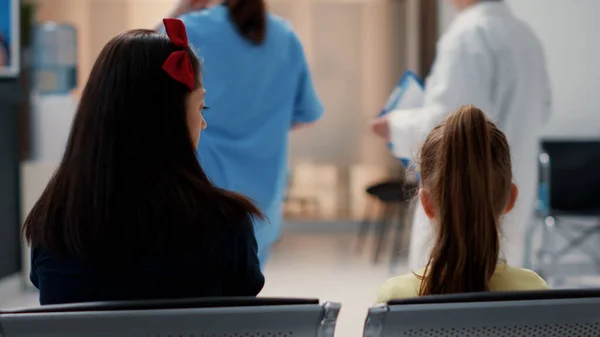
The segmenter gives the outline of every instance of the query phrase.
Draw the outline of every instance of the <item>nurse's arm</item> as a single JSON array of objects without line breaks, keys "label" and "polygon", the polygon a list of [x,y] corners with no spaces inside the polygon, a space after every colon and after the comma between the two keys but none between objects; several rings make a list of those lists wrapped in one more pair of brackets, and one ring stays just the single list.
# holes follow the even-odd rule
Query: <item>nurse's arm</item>
[{"label": "nurse's arm", "polygon": [[291,125],[291,129],[295,130],[307,127],[313,124],[321,118],[324,112],[324,108],[315,89],[309,67],[307,63],[303,48],[301,43],[297,36],[290,30],[291,46],[291,54],[296,66],[298,70],[297,87],[295,95],[294,108]]},{"label": "nurse's arm", "polygon": [[495,116],[491,108],[491,96],[493,81],[493,58],[476,36],[465,36],[461,38],[441,42],[438,46],[438,52],[431,75],[427,82],[424,107],[417,109],[406,109],[394,110],[384,117],[389,128],[389,138],[392,143],[394,156],[407,158],[414,157],[428,133],[449,114],[463,105],[472,104],[481,109],[493,120]]},{"label": "nurse's arm", "polygon": [[317,94],[312,82],[308,68],[304,68],[300,76],[298,90],[296,94],[296,98],[291,128],[293,130],[304,128],[312,125],[319,120],[322,116],[324,108]]}]

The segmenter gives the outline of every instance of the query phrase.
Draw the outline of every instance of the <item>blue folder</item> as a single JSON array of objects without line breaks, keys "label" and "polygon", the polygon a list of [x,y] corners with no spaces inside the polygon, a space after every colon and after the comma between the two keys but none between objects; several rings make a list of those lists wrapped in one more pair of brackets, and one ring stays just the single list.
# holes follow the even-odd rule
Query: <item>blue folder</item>
[{"label": "blue folder", "polygon": [[[415,83],[420,86],[423,91],[424,87],[423,83],[418,75],[411,71],[407,71],[403,73],[400,79],[397,83],[389,97],[387,102],[380,112],[379,115],[380,117],[385,115],[395,109],[400,108],[402,104],[402,100],[409,86]],[[411,165],[410,159],[406,158],[398,158],[403,165],[407,168]],[[391,142],[387,144],[391,151],[393,145]]]}]

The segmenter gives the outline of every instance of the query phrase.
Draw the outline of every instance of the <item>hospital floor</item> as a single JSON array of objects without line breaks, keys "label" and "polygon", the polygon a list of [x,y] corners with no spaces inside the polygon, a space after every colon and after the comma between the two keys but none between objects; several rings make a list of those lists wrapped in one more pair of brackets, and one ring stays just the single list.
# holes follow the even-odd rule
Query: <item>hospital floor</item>
[{"label": "hospital floor", "polygon": [[[266,285],[260,296],[279,297],[309,297],[323,300],[339,302],[343,304],[336,330],[336,336],[351,337],[362,337],[362,330],[368,307],[372,304],[378,288],[390,275],[390,267],[386,258],[377,266],[372,265],[370,258],[371,248],[368,244],[361,255],[356,253],[356,234],[351,231],[315,233],[299,231],[289,231],[275,247],[272,258],[266,269]],[[37,294],[33,292],[18,292],[18,282],[14,282],[14,290],[0,292],[0,308],[24,307],[37,305]],[[406,264],[402,262],[394,273],[406,272]]]}]

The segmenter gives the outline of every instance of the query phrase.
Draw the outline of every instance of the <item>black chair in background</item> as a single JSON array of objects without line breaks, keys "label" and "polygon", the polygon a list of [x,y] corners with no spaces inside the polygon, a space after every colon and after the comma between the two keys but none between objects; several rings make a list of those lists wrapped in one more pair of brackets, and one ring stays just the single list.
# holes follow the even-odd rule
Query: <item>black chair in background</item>
[{"label": "black chair in background", "polygon": [[[538,220],[530,225],[526,235],[525,266],[534,269],[546,279],[551,286],[556,287],[564,286],[564,278],[569,276],[590,275],[600,275],[600,250],[597,244],[590,244],[590,239],[600,240],[600,216],[600,139],[597,140],[550,140],[542,142],[542,152],[539,157],[540,171],[540,193],[538,207]],[[575,252],[581,252],[592,261],[592,266],[565,261],[565,257]],[[542,232],[542,246],[534,252],[532,248],[534,233],[539,228]],[[535,264],[532,258],[536,258]]]},{"label": "black chair in background", "polygon": [[[369,230],[375,225],[375,242],[373,254],[373,263],[377,264],[380,261],[381,255],[390,236],[394,232],[391,263],[395,263],[399,257],[402,242],[410,230],[410,223],[406,221],[407,215],[411,208],[411,201],[418,186],[416,182],[411,182],[405,179],[387,181],[369,186],[366,191],[370,198],[367,202],[365,211],[365,215],[359,229],[357,250],[361,251],[364,245]],[[395,229],[393,225],[394,220],[397,220]]]}]

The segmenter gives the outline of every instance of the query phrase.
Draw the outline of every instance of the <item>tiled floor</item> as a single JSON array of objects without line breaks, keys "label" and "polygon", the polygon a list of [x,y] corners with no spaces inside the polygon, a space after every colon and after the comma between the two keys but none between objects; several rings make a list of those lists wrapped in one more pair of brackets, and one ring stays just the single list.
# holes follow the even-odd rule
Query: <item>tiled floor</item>
[{"label": "tiled floor", "polygon": [[[345,337],[362,336],[362,330],[368,307],[373,303],[378,287],[390,276],[388,263],[383,263],[378,266],[373,266],[367,256],[356,256],[355,251],[355,237],[348,234],[331,233],[320,235],[304,235],[296,234],[285,237],[279,244],[274,257],[267,269],[267,284],[261,296],[280,296],[317,297],[323,300],[341,302],[343,306],[338,323],[336,335]],[[400,267],[401,271],[405,271],[405,267]]]},{"label": "tiled floor", "polygon": [[[279,297],[309,297],[338,302],[343,304],[335,335],[345,337],[362,336],[362,329],[368,306],[372,304],[378,287],[390,276],[389,266],[385,260],[381,265],[373,266],[367,253],[360,255],[355,254],[355,234],[335,231],[330,233],[314,234],[302,232],[291,232],[285,235],[275,248],[273,256],[266,270],[267,283],[260,296]],[[23,307],[37,305],[37,294],[33,292],[25,293],[16,291],[19,282],[13,282],[15,287],[14,296],[0,298],[0,308]],[[406,267],[401,265],[398,272],[406,272]]]}]

